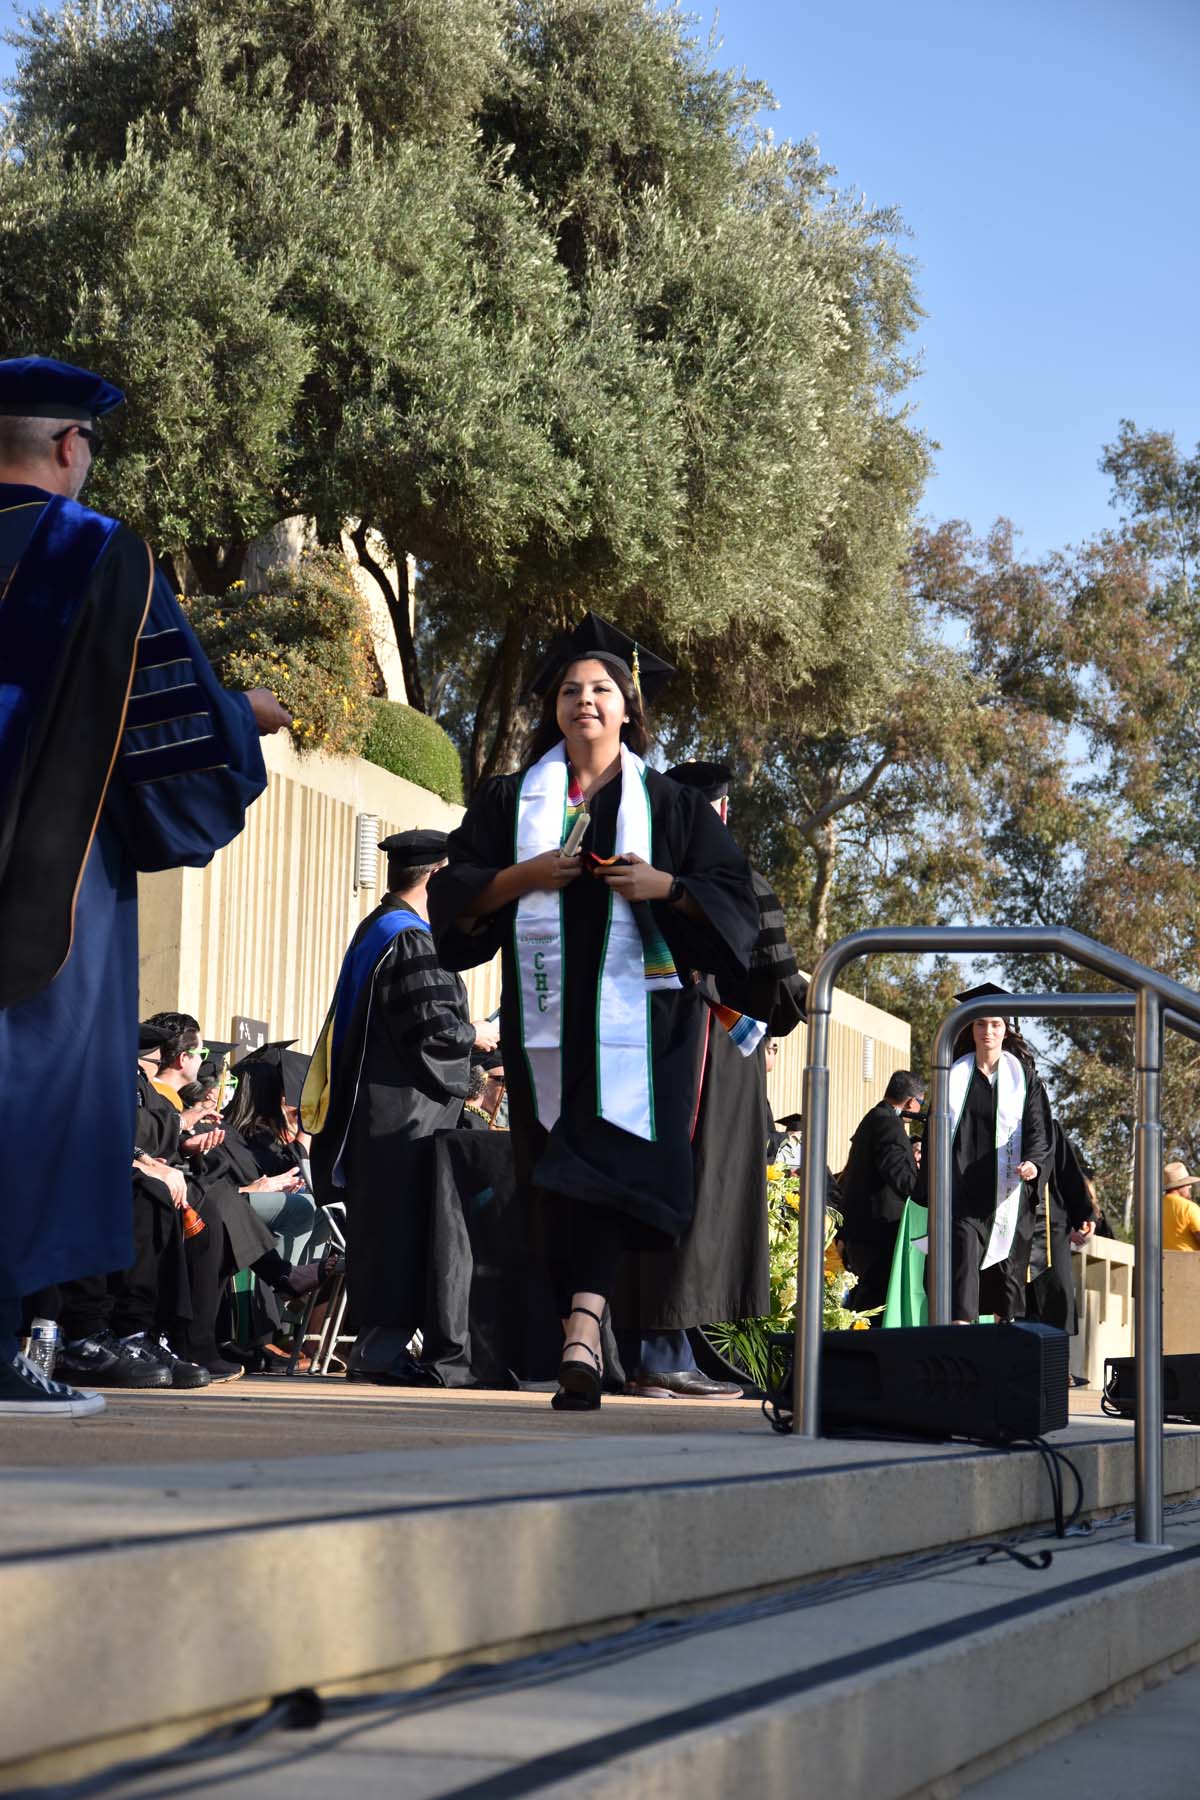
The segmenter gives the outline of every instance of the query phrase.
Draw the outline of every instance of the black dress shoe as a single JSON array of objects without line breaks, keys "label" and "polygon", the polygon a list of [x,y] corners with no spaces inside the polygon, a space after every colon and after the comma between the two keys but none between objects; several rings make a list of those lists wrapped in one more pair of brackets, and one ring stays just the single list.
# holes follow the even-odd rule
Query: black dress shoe
[{"label": "black dress shoe", "polygon": [[376,1366],[365,1365],[354,1360],[353,1352],[346,1373],[346,1378],[352,1381],[369,1382],[380,1385],[430,1388],[444,1386],[441,1378],[430,1368],[418,1362],[405,1351],[401,1351],[387,1364]]},{"label": "black dress shoe", "polygon": [[680,1397],[710,1400],[740,1398],[744,1392],[742,1386],[734,1382],[722,1382],[710,1378],[697,1369],[680,1371],[656,1372],[637,1371],[627,1387],[627,1393],[648,1398],[669,1398]]}]

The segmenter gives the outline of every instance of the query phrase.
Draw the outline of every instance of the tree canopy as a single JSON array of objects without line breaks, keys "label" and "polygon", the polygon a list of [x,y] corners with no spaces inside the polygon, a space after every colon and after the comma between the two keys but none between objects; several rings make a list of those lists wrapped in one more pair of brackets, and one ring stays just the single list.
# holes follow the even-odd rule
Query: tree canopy
[{"label": "tree canopy", "polygon": [[308,512],[330,541],[345,520],[421,567],[416,631],[377,561],[415,705],[441,694],[474,778],[511,762],[520,741],[522,686],[551,631],[592,603],[681,665],[673,716],[789,709],[839,725],[885,670],[907,628],[899,579],[927,452],[905,414],[906,338],[918,311],[898,219],[842,195],[811,146],[776,142],[761,124],[767,89],[717,64],[679,11],[633,0],[125,0],[101,8],[70,0],[24,26],[0,183],[0,297],[11,349],[45,349],[104,367],[131,394],[98,495],[216,592],[237,578],[248,540],[277,519]]}]

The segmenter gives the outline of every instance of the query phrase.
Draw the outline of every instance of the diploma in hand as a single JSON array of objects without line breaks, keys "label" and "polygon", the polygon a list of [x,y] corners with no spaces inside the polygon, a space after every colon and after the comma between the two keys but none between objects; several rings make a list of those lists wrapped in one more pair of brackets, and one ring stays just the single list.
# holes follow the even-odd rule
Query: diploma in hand
[{"label": "diploma in hand", "polygon": [[568,857],[574,856],[578,853],[580,845],[590,823],[590,815],[585,807],[577,817],[567,838],[561,847],[561,854]]}]

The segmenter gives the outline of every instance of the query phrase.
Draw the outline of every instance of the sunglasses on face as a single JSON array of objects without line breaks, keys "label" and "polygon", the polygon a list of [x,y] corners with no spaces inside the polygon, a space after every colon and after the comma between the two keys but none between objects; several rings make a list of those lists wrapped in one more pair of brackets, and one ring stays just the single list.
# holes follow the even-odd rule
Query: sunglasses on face
[{"label": "sunglasses on face", "polygon": [[95,429],[81,425],[69,425],[53,435],[52,441],[58,442],[64,439],[73,431],[80,437],[87,441],[93,459],[101,453],[102,441],[100,435]]}]

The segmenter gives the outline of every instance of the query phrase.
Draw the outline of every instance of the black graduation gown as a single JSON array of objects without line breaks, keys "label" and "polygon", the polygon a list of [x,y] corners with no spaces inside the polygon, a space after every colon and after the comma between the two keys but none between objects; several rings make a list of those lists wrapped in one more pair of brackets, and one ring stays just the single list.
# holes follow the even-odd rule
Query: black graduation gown
[{"label": "black graduation gown", "polygon": [[885,1304],[899,1222],[906,1202],[918,1186],[918,1169],[911,1141],[899,1114],[883,1099],[865,1114],[854,1134],[846,1166],[841,1176],[842,1256],[848,1270],[857,1277],[853,1304],[866,1311]]},{"label": "black graduation gown", "polygon": [[561,1358],[562,1332],[548,1270],[529,1254],[528,1195],[516,1182],[510,1132],[486,1129],[486,1122],[464,1113],[464,1122],[457,1131],[439,1133],[432,1142],[432,1196],[422,1365],[447,1387],[516,1388],[521,1381],[551,1380]]},{"label": "black graduation gown", "polygon": [[1043,1183],[1035,1220],[1029,1265],[1029,1280],[1025,1290],[1026,1316],[1075,1334],[1078,1324],[1072,1265],[1070,1233],[1092,1219],[1092,1204],[1076,1149],[1056,1118],[1051,1120],[1051,1159],[1047,1181]]},{"label": "black graduation gown", "polygon": [[[1048,1106],[1044,1088],[1035,1070],[1026,1066],[1026,1099],[1022,1117],[1021,1158],[1035,1164],[1039,1173],[1034,1182],[1023,1182],[1021,1209],[1010,1255],[984,1272],[979,1266],[986,1249],[996,1205],[996,1085],[974,1067],[962,1115],[954,1138],[952,1175],[954,1256],[953,1301],[954,1318],[975,1319],[982,1311],[1008,1319],[1023,1317],[1025,1276],[1037,1190],[1049,1160]],[[921,1167],[922,1185],[927,1171]]]},{"label": "black graduation gown", "polygon": [[760,923],[745,977],[726,974],[719,984],[707,978],[702,988],[709,1005],[701,1098],[693,1134],[694,1213],[691,1227],[671,1254],[646,1253],[627,1260],[613,1303],[613,1315],[620,1326],[645,1332],[685,1329],[721,1321],[763,1316],[771,1309],[766,1183],[767,1133],[771,1124],[766,1091],[766,1068],[761,1050],[743,1057],[712,1007],[719,1003],[766,1024],[769,1035],[786,1036],[803,1018],[807,986],[799,973],[779,901],[764,878],[750,870]]},{"label": "black graduation gown", "polygon": [[227,1275],[250,1267],[265,1253],[275,1249],[274,1236],[240,1189],[262,1173],[254,1153],[235,1130],[226,1127],[223,1144],[193,1163],[202,1197],[197,1209],[213,1229],[223,1232],[227,1248],[223,1268]]},{"label": "black graduation gown", "polygon": [[[164,1183],[141,1171],[135,1162],[133,1169],[134,1206],[144,1208],[143,1222],[150,1234],[157,1263],[159,1317],[190,1320],[192,1311],[186,1254],[180,1216]],[[137,1108],[135,1119],[135,1149],[177,1166],[178,1114],[139,1068],[136,1078]],[[191,1194],[193,1204],[199,1195]]]},{"label": "black graduation gown", "polygon": [[[433,1133],[456,1127],[467,1092],[474,1035],[465,987],[459,976],[440,965],[430,933],[413,926],[397,932],[360,993],[346,1035],[339,1040],[326,1121],[313,1137],[310,1157],[316,1198],[322,1204],[345,1201],[347,1222],[347,1281],[351,1319],[359,1329],[388,1325],[409,1333],[420,1325],[424,1302]],[[358,929],[356,940],[387,910],[406,909],[403,899],[389,895]],[[334,1184],[334,1169],[340,1152],[345,1187]]]},{"label": "black graduation gown", "polygon": [[[475,966],[502,951],[503,983],[500,1022],[517,1180],[534,1186],[543,1197],[563,1193],[622,1212],[630,1222],[630,1241],[648,1247],[676,1241],[692,1219],[693,1197],[690,1135],[698,1098],[707,1008],[690,972],[698,970],[735,978],[746,974],[759,923],[748,864],[709,804],[699,794],[647,769],[654,866],[678,877],[705,917],[693,922],[674,906],[654,905],[654,920],[672,952],[683,986],[648,994],[656,1138],[643,1140],[596,1115],[595,1011],[610,897],[606,884],[585,874],[563,891],[564,944],[562,1112],[549,1133],[538,1124],[521,1042],[519,979],[513,940],[515,903],[463,930],[458,923],[471,899],[513,860],[519,776],[499,777],[482,786],[447,846],[448,864],[430,880],[430,914],[444,964],[455,969]],[[619,776],[594,794],[585,848],[601,856],[613,855],[621,784]]]}]

